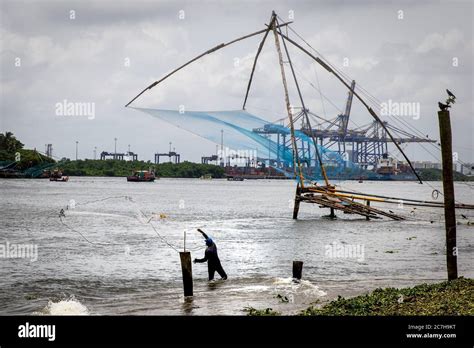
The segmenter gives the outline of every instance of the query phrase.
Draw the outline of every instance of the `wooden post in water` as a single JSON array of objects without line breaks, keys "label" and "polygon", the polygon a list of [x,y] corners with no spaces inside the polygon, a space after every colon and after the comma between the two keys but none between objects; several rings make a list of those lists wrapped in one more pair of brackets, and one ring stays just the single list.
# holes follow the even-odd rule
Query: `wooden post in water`
[{"label": "wooden post in water", "polygon": [[457,279],[457,257],[456,234],[455,201],[455,197],[453,181],[453,163],[452,140],[452,135],[450,118],[450,114],[448,110],[443,110],[438,112],[442,158],[443,174],[443,185],[444,203],[445,217],[446,239],[447,271],[449,280]]},{"label": "wooden post in water", "polygon": [[293,219],[297,219],[299,210],[300,202],[301,189],[298,182],[297,186],[294,201]]},{"label": "wooden post in water", "polygon": [[[367,207],[371,208],[370,207],[370,202],[368,199],[366,203]],[[369,216],[366,216],[366,219],[367,221],[371,219],[370,218]]]},{"label": "wooden post in water", "polygon": [[189,252],[180,252],[181,265],[182,271],[183,282],[184,296],[193,296],[193,283],[192,274],[191,257],[191,253]]},{"label": "wooden post in water", "polygon": [[334,208],[330,208],[330,213],[329,217],[332,219],[335,219],[336,217],[334,210]]},{"label": "wooden post in water", "polygon": [[293,274],[293,278],[296,279],[301,280],[302,277],[303,261],[293,261],[293,268],[292,272]]}]

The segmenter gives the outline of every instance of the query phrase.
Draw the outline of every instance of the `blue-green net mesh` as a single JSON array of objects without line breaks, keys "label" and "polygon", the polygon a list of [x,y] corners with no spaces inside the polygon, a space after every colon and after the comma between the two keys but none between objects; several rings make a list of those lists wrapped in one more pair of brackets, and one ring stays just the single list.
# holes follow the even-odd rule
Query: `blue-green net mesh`
[{"label": "blue-green net mesh", "polygon": [[[288,176],[293,176],[294,170],[293,150],[291,144],[290,130],[287,126],[270,122],[256,116],[244,110],[222,111],[189,111],[167,110],[144,108],[134,108],[217,144],[221,143],[221,132],[224,132],[225,146],[236,151],[245,150],[256,151],[259,160],[269,165]],[[295,134],[298,150],[296,159],[301,162],[305,179],[310,180],[321,180],[321,169],[317,160],[313,138],[296,129]],[[317,148],[329,176],[334,178],[360,175],[362,172],[359,167],[339,153],[318,144]]]}]

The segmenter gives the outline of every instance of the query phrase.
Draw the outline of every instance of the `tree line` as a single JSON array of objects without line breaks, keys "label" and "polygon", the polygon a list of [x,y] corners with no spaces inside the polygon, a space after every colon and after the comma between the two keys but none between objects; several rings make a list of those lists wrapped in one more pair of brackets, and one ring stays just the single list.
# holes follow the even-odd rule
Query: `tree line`
[{"label": "tree line", "polygon": [[73,161],[67,160],[60,165],[64,175],[77,176],[130,176],[134,170],[153,170],[158,177],[185,178],[198,178],[209,173],[214,178],[222,178],[224,174],[223,168],[214,165],[193,163],[186,161],[178,164],[168,163],[154,164],[150,162],[139,161],[103,160],[94,160],[88,159]]}]

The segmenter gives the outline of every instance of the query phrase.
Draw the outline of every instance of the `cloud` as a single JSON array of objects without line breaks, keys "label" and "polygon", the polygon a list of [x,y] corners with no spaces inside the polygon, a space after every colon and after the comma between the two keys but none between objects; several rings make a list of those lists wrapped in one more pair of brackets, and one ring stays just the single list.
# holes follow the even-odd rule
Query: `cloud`
[{"label": "cloud", "polygon": [[416,47],[415,51],[422,54],[427,53],[435,49],[449,50],[453,50],[464,44],[465,42],[463,34],[459,29],[452,29],[444,34],[437,33],[433,33],[426,36],[422,42]]}]

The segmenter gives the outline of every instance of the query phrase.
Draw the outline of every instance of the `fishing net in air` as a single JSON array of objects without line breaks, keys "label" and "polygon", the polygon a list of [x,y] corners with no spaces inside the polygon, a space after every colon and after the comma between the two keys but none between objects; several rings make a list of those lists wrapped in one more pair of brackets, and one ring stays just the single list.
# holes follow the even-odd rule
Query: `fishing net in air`
[{"label": "fishing net in air", "polygon": [[[185,111],[144,108],[133,108],[138,110],[217,144],[221,144],[221,136],[223,136],[225,148],[238,155],[248,156],[260,163],[264,163],[272,167],[290,177],[294,176],[294,163],[290,132],[290,128],[285,125],[267,121],[244,110],[218,111]],[[313,138],[299,130],[295,130],[295,137],[297,144],[298,151],[294,160],[301,161],[305,180],[321,180],[322,176],[315,149]],[[328,175],[335,178],[341,175],[358,175],[362,171],[359,167],[338,152],[317,144],[317,148]]]}]

